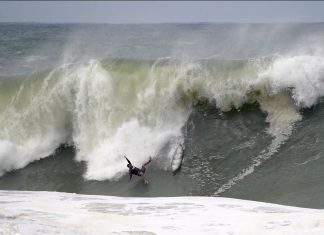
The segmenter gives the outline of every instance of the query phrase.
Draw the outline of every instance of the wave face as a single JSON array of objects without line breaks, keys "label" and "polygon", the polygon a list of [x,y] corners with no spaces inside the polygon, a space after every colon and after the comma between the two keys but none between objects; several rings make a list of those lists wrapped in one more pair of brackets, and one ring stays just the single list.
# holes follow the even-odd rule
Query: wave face
[{"label": "wave face", "polygon": [[[179,145],[185,145],[185,163],[182,172],[187,173],[201,185],[209,184],[210,190],[201,194],[218,195],[229,191],[272,157],[281,153],[282,148],[290,139],[297,125],[303,122],[303,112],[319,104],[324,94],[324,56],[321,44],[323,24],[277,25],[215,25],[209,24],[181,25],[173,24],[128,26],[124,25],[26,25],[4,24],[0,31],[0,35],[7,44],[7,48],[0,48],[0,52],[8,57],[1,57],[0,64],[1,77],[0,82],[0,174],[25,167],[31,162],[56,154],[61,145],[72,146],[75,150],[75,160],[86,163],[84,178],[88,180],[118,180],[128,173],[123,156],[128,155],[135,166],[140,166],[151,155],[156,161],[156,168],[163,171],[170,170],[173,155]],[[199,127],[199,134],[193,129],[201,124],[195,117],[197,110],[204,109],[207,117],[221,119],[225,116],[240,112],[248,122],[248,115],[244,110],[250,104],[265,115],[263,130],[258,138],[252,131],[247,142],[240,143],[231,151],[253,149],[239,169],[223,178],[206,166],[216,159],[192,158],[200,140],[204,146],[204,135],[214,124]],[[221,159],[226,157],[231,149],[227,148],[227,153],[216,152],[225,146],[215,146],[217,139],[229,139],[232,144],[245,138],[243,134],[237,135],[235,131],[241,132],[239,124],[233,122],[233,127],[222,134],[219,129],[215,128],[215,137],[203,151],[213,148]],[[207,113],[211,106],[217,115]],[[264,144],[256,144],[261,135]],[[249,128],[255,128],[252,122]],[[20,51],[16,47],[21,44]],[[198,167],[190,168],[190,164]]]}]

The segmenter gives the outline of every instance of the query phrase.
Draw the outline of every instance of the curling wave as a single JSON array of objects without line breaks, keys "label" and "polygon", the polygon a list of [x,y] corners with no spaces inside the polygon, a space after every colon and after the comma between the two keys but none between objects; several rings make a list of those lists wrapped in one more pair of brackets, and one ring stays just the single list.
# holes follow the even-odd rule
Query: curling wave
[{"label": "curling wave", "polygon": [[193,107],[203,98],[224,112],[239,108],[248,103],[258,103],[261,109],[266,113],[269,124],[268,133],[273,136],[273,140],[266,150],[256,157],[250,167],[246,169],[219,189],[218,193],[222,192],[250,173],[272,155],[289,138],[295,123],[301,119],[300,109],[310,107],[318,102],[318,99],[324,95],[324,57],[305,55],[300,56],[277,56],[245,60],[203,60],[186,62],[165,58],[154,61],[124,60],[94,60],[81,64],[66,64],[47,72],[41,72],[22,79],[0,79],[0,174],[26,166],[30,162],[49,156],[62,144],[73,145],[76,149],[76,159],[87,163],[86,179],[102,180],[107,179],[114,180],[126,173],[123,154],[131,156],[135,165],[140,165],[149,155],[162,158],[162,168],[168,169],[174,153],[179,144],[183,144],[184,136],[182,129],[186,124]]}]

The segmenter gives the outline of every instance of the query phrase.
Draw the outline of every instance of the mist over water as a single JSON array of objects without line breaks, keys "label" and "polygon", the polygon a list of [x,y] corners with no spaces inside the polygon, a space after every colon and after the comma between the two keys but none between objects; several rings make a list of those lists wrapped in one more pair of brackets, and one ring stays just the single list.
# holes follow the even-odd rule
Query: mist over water
[{"label": "mist over water", "polygon": [[[129,196],[163,196],[182,195],[226,196],[312,207],[323,207],[323,186],[317,179],[322,175],[321,124],[321,98],[324,94],[323,24],[254,24],[250,25],[230,24],[172,24],[150,25],[37,25],[1,24],[0,36],[5,46],[0,47],[0,172],[0,188],[7,189],[45,190]],[[124,155],[128,156],[134,165],[139,166],[152,155],[154,161],[147,170],[152,184],[144,190],[138,182],[127,184],[127,170]],[[174,175],[171,171],[171,162],[175,151],[181,143],[184,147],[184,160],[181,170]],[[40,175],[34,175],[35,169]]]}]

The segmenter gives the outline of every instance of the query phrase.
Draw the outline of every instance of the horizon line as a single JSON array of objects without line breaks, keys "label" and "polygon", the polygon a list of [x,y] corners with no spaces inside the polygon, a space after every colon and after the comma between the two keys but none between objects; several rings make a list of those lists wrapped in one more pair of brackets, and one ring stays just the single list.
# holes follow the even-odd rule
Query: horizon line
[{"label": "horizon line", "polygon": [[206,21],[196,22],[147,22],[122,22],[118,23],[116,22],[112,23],[108,22],[49,22],[27,21],[0,21],[0,24],[86,24],[117,25],[151,25],[172,24],[317,24],[324,23],[324,21],[289,21],[267,22],[244,22],[226,21],[210,22]]}]

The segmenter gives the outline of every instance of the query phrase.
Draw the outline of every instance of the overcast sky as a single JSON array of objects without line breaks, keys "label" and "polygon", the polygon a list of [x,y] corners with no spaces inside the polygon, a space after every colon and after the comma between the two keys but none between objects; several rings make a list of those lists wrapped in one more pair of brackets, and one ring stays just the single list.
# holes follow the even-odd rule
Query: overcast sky
[{"label": "overcast sky", "polygon": [[89,2],[85,1],[55,2],[8,2],[0,2],[0,22],[17,22],[72,23],[78,22],[97,23],[153,23],[176,22],[241,22],[245,23],[266,22],[324,22],[324,2],[318,1],[313,2],[301,1],[286,1],[288,2],[276,1],[272,2],[268,1],[231,1],[227,2],[221,1],[182,1],[178,2],[170,1],[112,1]]}]

